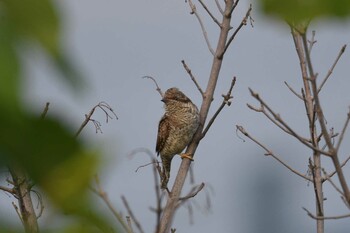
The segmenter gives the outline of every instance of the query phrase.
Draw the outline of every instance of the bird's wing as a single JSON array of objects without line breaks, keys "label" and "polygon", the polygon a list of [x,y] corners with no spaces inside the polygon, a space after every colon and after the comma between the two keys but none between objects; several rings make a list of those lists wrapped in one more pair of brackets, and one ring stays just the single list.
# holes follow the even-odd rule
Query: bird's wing
[{"label": "bird's wing", "polygon": [[156,150],[158,156],[160,152],[164,147],[165,143],[169,135],[170,129],[169,119],[167,116],[163,116],[159,123],[158,130],[157,141],[156,146]]}]

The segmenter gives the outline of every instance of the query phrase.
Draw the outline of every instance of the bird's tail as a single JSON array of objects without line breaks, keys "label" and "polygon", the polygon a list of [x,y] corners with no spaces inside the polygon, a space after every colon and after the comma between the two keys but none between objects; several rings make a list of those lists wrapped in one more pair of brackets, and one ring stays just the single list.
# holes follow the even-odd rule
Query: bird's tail
[{"label": "bird's tail", "polygon": [[168,182],[170,177],[171,164],[172,158],[171,159],[167,158],[162,158],[162,165],[163,169],[162,170],[161,185],[161,189],[166,189],[167,187]]}]

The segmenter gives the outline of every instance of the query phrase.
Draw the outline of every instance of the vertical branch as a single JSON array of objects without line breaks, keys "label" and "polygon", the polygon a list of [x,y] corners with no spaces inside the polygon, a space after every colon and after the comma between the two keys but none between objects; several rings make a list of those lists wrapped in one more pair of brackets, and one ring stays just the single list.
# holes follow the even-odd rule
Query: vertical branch
[{"label": "vertical branch", "polygon": [[[301,32],[291,25],[291,31],[297,53],[300,62],[300,66],[302,75],[303,87],[302,93],[309,125],[309,132],[313,147],[319,149],[319,140],[317,135],[315,115],[316,108],[315,110],[314,98],[312,94],[312,88],[310,87],[309,74],[312,78],[313,72],[313,68],[311,62],[310,54],[310,50],[305,42],[306,36],[306,26]],[[323,195],[322,177],[321,166],[321,153],[317,150],[313,150],[313,164],[310,168],[312,172],[315,192],[316,206],[316,210],[317,216],[322,217],[324,212],[323,207],[324,202]],[[316,220],[317,232],[320,233],[324,232],[324,219],[320,218]],[[310,165],[312,163],[310,160]]]},{"label": "vertical branch", "polygon": [[338,156],[338,152],[333,145],[332,138],[328,132],[326,125],[326,121],[325,121],[323,112],[319,97],[319,89],[316,82],[317,75],[314,74],[312,65],[310,55],[307,49],[307,42],[306,35],[304,34],[302,35],[306,58],[309,69],[311,83],[313,95],[315,103],[316,112],[324,140],[325,140],[330,153],[332,154],[331,158],[336,170],[338,175],[339,181],[343,190],[347,203],[350,204],[350,191],[348,186],[342,169],[339,160]]},{"label": "vertical branch", "polygon": [[31,189],[31,185],[27,176],[20,168],[16,167],[17,168],[9,168],[13,183],[14,186],[15,196],[18,200],[19,209],[19,213],[26,233],[35,233],[39,232],[39,229],[37,221],[37,217],[35,213],[30,193]]},{"label": "vertical branch", "polygon": [[[231,14],[231,10],[234,4],[233,0],[227,0],[225,3],[225,10],[224,10],[220,33],[215,53],[213,59],[211,70],[209,78],[200,110],[200,124],[198,129],[192,141],[186,150],[186,154],[187,153],[194,155],[197,148],[202,137],[202,133],[213,97],[217,82],[222,63],[223,55],[225,48],[230,28]],[[177,203],[187,175],[190,165],[191,161],[188,159],[183,159],[167,202],[161,219],[159,233],[164,233],[169,232],[173,218],[176,208]]]}]

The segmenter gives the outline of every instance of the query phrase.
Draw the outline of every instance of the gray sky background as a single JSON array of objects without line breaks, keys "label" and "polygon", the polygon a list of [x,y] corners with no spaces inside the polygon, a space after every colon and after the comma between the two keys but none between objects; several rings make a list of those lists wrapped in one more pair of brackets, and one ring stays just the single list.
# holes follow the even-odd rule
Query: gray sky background
[{"label": "gray sky background", "polygon": [[[105,125],[103,113],[96,113],[94,118],[101,121],[103,134],[95,134],[92,124],[85,128],[82,136],[89,140],[91,147],[103,151],[104,162],[101,166],[100,176],[111,200],[118,210],[126,213],[119,196],[125,195],[146,232],[153,232],[156,216],[148,210],[155,202],[153,175],[150,166],[135,172],[136,168],[149,162],[149,156],[140,153],[132,158],[127,156],[134,148],[145,147],[154,152],[159,118],[163,115],[162,103],[153,83],[140,77],[147,75],[155,77],[163,91],[174,86],[178,87],[199,106],[202,98],[182,66],[181,60],[185,59],[203,89],[208,79],[212,58],[207,48],[197,20],[190,12],[188,4],[183,1],[155,0],[139,1],[121,1],[63,0],[57,2],[62,14],[64,30],[63,37],[67,51],[86,76],[86,84],[83,93],[75,93],[63,83],[46,58],[38,53],[26,58],[27,78],[23,86],[24,98],[29,108],[40,113],[46,101],[51,103],[50,114],[57,114],[69,125],[77,129],[91,108],[100,101],[108,102],[118,115],[119,121],[112,120]],[[248,91],[248,87],[253,88],[298,132],[306,136],[308,131],[303,103],[294,96],[282,82],[286,81],[298,91],[302,86],[298,61],[289,29],[286,24],[262,16],[258,11],[258,6],[254,3],[253,7],[254,29],[248,25],[241,30],[225,57],[215,97],[209,116],[213,114],[222,101],[221,94],[227,92],[232,77],[236,75],[237,81],[233,91],[234,98],[231,107],[224,109],[198,148],[193,165],[196,183],[206,182],[208,188],[197,195],[195,202],[204,208],[206,201],[206,193],[210,195],[211,209],[194,210],[194,224],[190,225],[186,208],[177,212],[173,226],[180,232],[236,232],[245,233],[264,232],[268,233],[315,232],[315,222],[308,217],[301,207],[305,207],[314,212],[314,195],[312,185],[291,173],[270,157],[265,157],[262,149],[241,135],[237,136],[235,124],[241,125],[289,164],[303,173],[307,173],[307,162],[312,153],[294,139],[284,134],[261,115],[248,109],[246,103],[256,104]],[[315,71],[323,78],[343,45],[350,42],[350,21],[329,21],[319,20],[310,25],[310,30],[316,30],[316,43],[312,52]],[[346,51],[321,95],[329,127],[333,126],[337,132],[341,129],[350,104],[349,85],[350,53]],[[329,184],[325,184],[325,215],[336,215],[348,213],[338,195]],[[213,47],[215,47],[219,30],[197,3]],[[326,232],[349,232],[350,228],[347,220],[326,221]],[[10,221],[16,220],[17,216],[11,205],[11,198],[0,192],[0,201]],[[237,26],[248,8],[250,2],[242,0],[233,15],[233,27]],[[181,158],[175,157],[173,161],[170,185],[173,181]],[[349,154],[349,137],[343,143],[342,160]],[[326,157],[323,164],[329,172],[334,170]],[[55,222],[52,218],[47,217],[40,224]],[[105,213],[110,214],[102,203],[97,202]],[[207,5],[218,15],[214,4]],[[191,187],[187,184],[183,191],[188,191]],[[350,177],[348,164],[346,175]]]}]

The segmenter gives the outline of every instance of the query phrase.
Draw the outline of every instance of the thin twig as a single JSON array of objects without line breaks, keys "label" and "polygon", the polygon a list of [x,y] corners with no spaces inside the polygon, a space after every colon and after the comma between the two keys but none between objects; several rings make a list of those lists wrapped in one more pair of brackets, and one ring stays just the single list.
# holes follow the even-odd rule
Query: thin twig
[{"label": "thin twig", "polygon": [[189,194],[183,197],[181,197],[180,196],[179,201],[184,201],[194,197],[204,188],[205,184],[203,183],[202,183],[197,187],[199,188],[195,187],[194,186],[193,190],[191,190]]},{"label": "thin twig", "polygon": [[14,188],[9,188],[2,186],[0,186],[0,190],[1,190],[13,195],[17,193],[15,191]]},{"label": "thin twig", "polygon": [[118,221],[127,233],[133,233],[133,232],[125,222],[123,218],[117,211],[113,206],[110,201],[106,192],[102,189],[98,176],[96,174],[95,179],[95,181],[97,188],[91,188],[91,189],[94,193],[100,197],[107,206],[114,216]]},{"label": "thin twig", "polygon": [[222,15],[224,14],[223,10],[218,0],[215,0],[215,2],[219,11]]},{"label": "thin twig", "polygon": [[314,45],[317,41],[315,39],[315,35],[316,33],[314,29],[312,32],[312,36],[311,40],[307,41],[309,42],[309,45],[308,50],[311,55],[311,53],[312,49]]},{"label": "thin twig", "polygon": [[[350,160],[350,156],[348,156],[348,158],[341,164],[341,168],[345,166],[348,161]],[[329,174],[329,177],[331,177],[335,175],[337,171],[333,171],[333,172]]]},{"label": "thin twig", "polygon": [[204,93],[197,81],[193,74],[192,73],[191,69],[188,67],[184,60],[180,61],[182,62],[184,68],[189,75],[191,79],[194,83],[197,88],[198,89],[202,96],[203,99],[204,97]]},{"label": "thin twig", "polygon": [[350,110],[347,114],[347,118],[342,129],[340,136],[337,143],[336,148],[335,146],[336,151],[339,151],[340,146],[344,138],[345,133],[348,127],[348,126],[350,119]]},{"label": "thin twig", "polygon": [[49,109],[49,107],[50,103],[48,102],[47,102],[43,111],[41,115],[41,119],[44,119],[46,116]]},{"label": "thin twig", "polygon": [[[281,121],[284,122],[283,121],[279,115],[274,113],[270,113],[270,115],[265,109],[264,105],[262,104],[261,104],[260,108],[255,107],[249,104],[247,104],[247,107],[254,111],[261,113],[263,113],[269,120],[283,131],[288,134],[294,136],[294,134],[285,127],[283,123],[280,123]],[[300,138],[306,142],[307,142],[311,141],[299,135]],[[280,118],[275,118],[275,116],[276,115]],[[270,112],[270,110],[268,111]]]},{"label": "thin twig", "polygon": [[[97,121],[91,118],[96,108],[98,108],[102,110],[105,114],[106,118],[106,123],[108,123],[108,119],[113,119],[113,117],[114,116],[117,120],[118,118],[116,114],[112,108],[106,102],[102,101],[101,101],[91,109],[89,113],[85,115],[85,119],[77,131],[75,135],[75,137],[78,137],[89,121],[92,121],[95,127],[96,131],[100,131],[102,132],[100,128],[101,124]],[[110,113],[114,114],[112,115]]]},{"label": "thin twig", "polygon": [[44,207],[42,195],[37,191],[35,190],[30,190],[35,193],[38,199],[38,202],[36,208],[39,209],[39,212],[36,217],[37,217],[38,220],[41,217],[44,210]]},{"label": "thin twig", "polygon": [[228,48],[233,40],[234,40],[235,37],[242,27],[246,25],[247,23],[247,21],[250,16],[250,15],[252,8],[252,4],[250,4],[250,6],[247,11],[246,14],[242,20],[240,24],[236,29],[229,39],[225,46],[225,47],[222,53],[219,57],[222,57],[225,53]]},{"label": "thin twig", "polygon": [[199,23],[204,37],[209,50],[214,57],[215,53],[210,43],[206,30],[201,18],[200,17],[196,9],[196,7],[192,2],[192,0],[188,0],[189,5],[191,9],[191,14],[194,14],[196,17]]},{"label": "thin twig", "polygon": [[134,222],[136,226],[141,233],[144,233],[143,229],[142,228],[142,227],[139,222],[136,218],[131,209],[125,197],[123,196],[121,196],[121,198],[125,207],[126,208],[128,213]]},{"label": "thin twig", "polygon": [[270,150],[264,145],[256,139],[249,134],[242,126],[236,125],[237,130],[238,130],[248,138],[258,145],[266,151],[265,155],[267,156],[271,156],[289,170],[295,174],[311,182],[312,182],[312,178],[311,180],[309,177],[302,174],[291,167],[283,161]]},{"label": "thin twig", "polygon": [[21,214],[17,205],[13,202],[12,203],[12,204],[18,216],[22,223],[23,226],[24,224],[24,222]]},{"label": "thin twig", "polygon": [[236,77],[233,77],[232,81],[231,82],[230,87],[226,95],[222,95],[223,99],[223,101],[215,113],[209,121],[206,127],[203,131],[202,134],[202,138],[204,137],[214,122],[216,118],[219,114],[221,111],[225,106],[226,105],[230,106],[231,104],[231,99],[233,98],[231,94],[236,81]]},{"label": "thin twig", "polygon": [[154,78],[151,76],[144,76],[141,78],[147,78],[152,80],[156,86],[156,91],[161,95],[162,99],[164,95],[161,90],[161,89],[158,85],[158,84],[155,79],[156,78]]},{"label": "thin twig", "polygon": [[322,172],[323,172],[325,177],[324,177],[323,181],[329,181],[330,183],[334,188],[337,192],[341,194],[341,196],[344,196],[344,194],[336,185],[332,180],[331,178],[327,173],[324,168],[322,168]]},{"label": "thin twig", "polygon": [[318,152],[330,157],[332,156],[329,152],[321,150],[318,148],[317,148],[310,144],[308,140],[306,140],[294,131],[287,123],[283,121],[279,114],[275,113],[265,102],[259,95],[259,94],[255,92],[251,89],[249,88],[251,94],[255,99],[259,101],[261,105],[269,111],[276,121],[278,121],[288,132],[302,143],[311,149]]},{"label": "thin twig", "polygon": [[343,46],[338,54],[338,55],[335,60],[333,64],[329,70],[326,76],[323,80],[318,88],[317,92],[319,93],[323,87],[324,85],[325,84],[332,73],[340,58],[343,54],[345,52],[346,46],[347,45],[343,45]]},{"label": "thin twig", "polygon": [[[162,207],[161,205],[162,201],[162,197],[159,185],[159,174],[161,173],[159,164],[158,163],[153,167],[154,181],[155,185],[156,201],[156,210],[155,208],[156,216],[156,231],[154,232],[158,233],[159,232],[161,213],[162,215]],[[154,160],[154,162],[159,162],[156,160]]]},{"label": "thin twig", "polygon": [[232,15],[233,12],[237,5],[238,5],[239,1],[240,0],[236,0],[233,5],[230,11],[230,15]]},{"label": "thin twig", "polygon": [[210,11],[207,7],[203,2],[202,0],[198,0],[202,6],[213,20],[221,29],[221,26],[219,22],[215,17]]},{"label": "thin twig", "polygon": [[347,214],[335,216],[316,216],[310,212],[310,211],[303,207],[302,209],[307,212],[308,216],[316,220],[333,220],[346,218],[350,217],[350,214]]},{"label": "thin twig", "polygon": [[292,93],[296,96],[303,101],[304,101],[304,97],[303,99],[302,95],[298,94],[286,81],[284,82],[285,84]]}]

